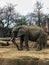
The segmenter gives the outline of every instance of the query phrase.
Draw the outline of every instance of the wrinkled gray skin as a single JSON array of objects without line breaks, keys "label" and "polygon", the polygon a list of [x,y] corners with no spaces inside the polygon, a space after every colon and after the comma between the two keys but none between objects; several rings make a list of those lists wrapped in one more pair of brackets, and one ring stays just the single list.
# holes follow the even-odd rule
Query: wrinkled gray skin
[{"label": "wrinkled gray skin", "polygon": [[26,49],[29,50],[28,41],[28,40],[37,42],[37,46],[38,44],[37,48],[38,50],[42,50],[42,48],[46,46],[47,42],[47,35],[43,30],[43,29],[37,26],[29,26],[21,25],[23,26],[18,26],[13,29],[12,32],[12,40],[15,45],[16,45],[18,50],[19,50],[19,47],[18,46],[15,42],[15,37],[20,37],[20,48],[22,51],[23,47],[23,42],[25,42]]}]

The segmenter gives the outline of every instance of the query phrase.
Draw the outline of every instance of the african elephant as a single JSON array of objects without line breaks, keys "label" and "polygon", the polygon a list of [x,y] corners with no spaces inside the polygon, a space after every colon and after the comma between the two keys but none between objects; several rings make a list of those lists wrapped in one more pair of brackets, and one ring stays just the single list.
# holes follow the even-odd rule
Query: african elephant
[{"label": "african elephant", "polygon": [[[46,43],[47,43],[47,34],[43,30],[41,27],[38,27],[38,26],[26,26],[26,25],[17,26],[17,27],[13,28],[13,30],[12,30],[12,40],[14,44],[16,44],[17,47],[19,51],[19,48],[18,45],[15,43],[15,37],[18,37],[19,36],[20,37],[20,48],[22,50],[23,48],[22,47],[23,47],[23,42],[25,42],[25,45],[28,51],[29,50],[29,46],[28,46],[28,40],[34,41],[37,42],[38,46],[37,46],[37,49],[42,50],[44,44],[45,45],[44,47],[46,46]],[[39,47],[38,47],[39,46]]]}]

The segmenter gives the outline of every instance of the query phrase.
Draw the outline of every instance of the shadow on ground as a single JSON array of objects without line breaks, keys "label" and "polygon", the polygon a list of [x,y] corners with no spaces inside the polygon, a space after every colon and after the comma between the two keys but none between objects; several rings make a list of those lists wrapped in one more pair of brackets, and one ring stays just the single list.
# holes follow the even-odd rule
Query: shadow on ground
[{"label": "shadow on ground", "polygon": [[49,65],[49,60],[46,60],[45,58],[45,60],[37,58],[31,58],[26,56],[26,59],[25,57],[21,57],[19,60],[19,58],[15,59],[5,58],[0,58],[0,65]]}]

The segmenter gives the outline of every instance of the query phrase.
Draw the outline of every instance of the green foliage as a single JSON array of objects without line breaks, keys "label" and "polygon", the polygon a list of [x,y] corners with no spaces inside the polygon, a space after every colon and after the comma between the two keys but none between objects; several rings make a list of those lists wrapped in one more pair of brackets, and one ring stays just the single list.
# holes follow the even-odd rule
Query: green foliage
[{"label": "green foliage", "polygon": [[4,27],[4,25],[2,21],[0,19],[0,27]]},{"label": "green foliage", "polygon": [[21,56],[18,58],[25,60],[29,60],[34,58],[35,57],[27,56]]},{"label": "green foliage", "polygon": [[45,60],[49,60],[49,58],[45,58]]},{"label": "green foliage", "polygon": [[26,20],[26,18],[24,17],[20,18],[22,19],[18,19],[15,21],[16,25],[16,26],[21,25],[27,25]]},{"label": "green foliage", "polygon": [[[17,15],[14,7],[16,6],[12,5],[14,4],[8,3],[2,8],[0,8],[0,20],[2,20],[4,24],[4,27],[10,28],[11,26],[11,24],[15,23],[15,19],[20,15]],[[0,24],[1,27],[3,25],[1,24]]]},{"label": "green foliage", "polygon": [[34,12],[38,20],[36,20],[36,24],[39,26],[40,26],[42,21],[43,15],[42,10],[43,6],[41,2],[37,1],[35,5],[35,7]]}]

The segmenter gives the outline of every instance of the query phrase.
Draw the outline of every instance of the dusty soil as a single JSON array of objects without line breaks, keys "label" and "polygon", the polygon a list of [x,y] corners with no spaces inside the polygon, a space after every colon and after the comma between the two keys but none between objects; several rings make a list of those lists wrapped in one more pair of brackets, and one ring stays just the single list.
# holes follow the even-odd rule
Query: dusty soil
[{"label": "dusty soil", "polygon": [[26,51],[22,50],[24,51],[19,51],[15,48],[14,47],[12,48],[0,48],[0,65],[49,65],[49,49],[44,49],[41,51],[36,51],[34,50],[30,51]]},{"label": "dusty soil", "polygon": [[[25,44],[23,44],[23,51],[18,51],[15,45],[10,41],[9,43],[11,44],[8,46],[0,46],[0,65],[49,65],[49,41],[47,41],[48,45],[48,48],[44,49],[40,51],[36,51],[36,43],[34,42],[29,41],[28,45],[29,43],[29,47],[30,51],[27,51],[25,47]],[[6,44],[7,41],[4,39],[3,41],[1,38],[0,43],[1,44],[2,43]],[[19,45],[20,41],[18,39],[16,43],[20,46],[20,43]],[[8,40],[8,39],[7,38],[7,40]]]},{"label": "dusty soil", "polygon": [[[37,43],[29,41],[29,47],[30,51],[27,51],[25,47],[25,44],[23,44],[23,51],[18,51],[15,45],[10,41],[9,43],[11,44],[8,46],[0,46],[0,58],[15,58],[13,59],[18,58],[22,56],[29,56],[33,58],[36,57],[34,58],[47,59],[48,58],[49,60],[49,47],[40,51],[36,51],[36,49],[37,48],[33,48],[35,44],[35,46],[36,47],[35,43],[36,44]],[[16,43],[20,46],[20,43],[19,45],[20,41],[18,39]],[[1,41],[1,38],[0,41],[1,42],[5,43],[5,41]],[[49,44],[49,39],[48,41],[48,46]]]},{"label": "dusty soil", "polygon": [[38,58],[44,59],[45,58],[49,58],[49,49],[44,49],[41,51],[33,51],[35,50],[31,51],[19,51],[15,48],[0,48],[0,58],[15,58],[13,59],[18,58],[22,56],[29,56],[35,58],[33,57]]}]

